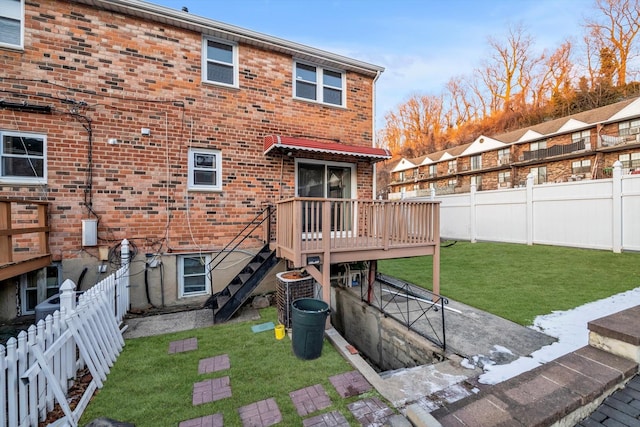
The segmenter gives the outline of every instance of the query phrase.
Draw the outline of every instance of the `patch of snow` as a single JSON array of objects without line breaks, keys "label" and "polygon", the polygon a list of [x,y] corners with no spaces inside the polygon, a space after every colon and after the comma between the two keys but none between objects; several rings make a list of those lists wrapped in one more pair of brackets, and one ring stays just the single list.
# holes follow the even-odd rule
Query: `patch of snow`
[{"label": "patch of snow", "polygon": [[476,365],[470,361],[466,358],[464,358],[460,363],[461,366],[467,369],[471,369],[472,370],[476,368]]},{"label": "patch of snow", "polygon": [[495,349],[491,351],[492,355],[494,353],[504,353],[508,354],[513,355],[513,352],[509,349],[503,346],[498,345],[494,345],[493,348]]},{"label": "patch of snow", "polygon": [[[640,287],[608,298],[585,304],[577,308],[565,311],[555,311],[547,315],[537,316],[534,321],[532,328],[558,339],[555,343],[545,346],[534,352],[529,357],[521,357],[509,364],[497,365],[491,363],[477,363],[481,361],[486,362],[486,357],[482,355],[472,357],[475,363],[485,371],[478,379],[481,384],[495,384],[511,378],[580,348],[588,344],[588,333],[587,324],[591,321],[635,306],[640,305]],[[501,347],[497,345],[493,348]]]}]

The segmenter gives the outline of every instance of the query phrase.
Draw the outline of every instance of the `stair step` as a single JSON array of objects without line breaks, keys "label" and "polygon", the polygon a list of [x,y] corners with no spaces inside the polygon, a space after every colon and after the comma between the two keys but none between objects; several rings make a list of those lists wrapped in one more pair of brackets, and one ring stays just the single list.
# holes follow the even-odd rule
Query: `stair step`
[{"label": "stair step", "polygon": [[251,274],[247,273],[242,273],[238,275],[238,278],[242,281],[243,285],[251,276]]},{"label": "stair step", "polygon": [[253,271],[251,272],[254,272],[260,267],[261,263],[257,262],[253,262],[248,265]]},{"label": "stair step", "polygon": [[238,290],[242,288],[242,284],[229,284],[227,288],[229,291],[230,296],[233,296]]},{"label": "stair step", "polygon": [[226,302],[230,300],[230,296],[222,295],[218,295],[217,299],[217,303],[218,307],[219,308],[223,307],[226,303]]}]

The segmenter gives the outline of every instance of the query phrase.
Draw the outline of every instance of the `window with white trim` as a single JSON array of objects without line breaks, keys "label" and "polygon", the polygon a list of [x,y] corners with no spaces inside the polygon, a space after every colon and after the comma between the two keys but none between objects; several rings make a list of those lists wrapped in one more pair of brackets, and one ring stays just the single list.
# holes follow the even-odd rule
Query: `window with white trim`
[{"label": "window with white trim", "polygon": [[453,160],[448,161],[448,172],[449,174],[456,173],[457,171],[457,159],[453,159]]},{"label": "window with white trim", "polygon": [[20,275],[18,280],[20,285],[20,301],[21,299],[20,309],[22,315],[31,314],[35,313],[35,306],[48,298],[58,293],[62,277],[62,270],[60,264],[53,264],[44,268]]},{"label": "window with white trim", "polygon": [[639,134],[640,132],[640,119],[636,119],[628,121],[618,123],[619,133],[620,136]]},{"label": "window with white trim", "polygon": [[471,157],[471,170],[477,170],[482,168],[482,155],[480,154],[476,155]]},{"label": "window with white trim", "polygon": [[43,135],[0,130],[0,182],[11,183],[38,184],[43,184],[47,182],[46,147],[46,136]]},{"label": "window with white trim", "polygon": [[572,162],[572,174],[582,174],[589,173],[591,169],[591,161],[590,159],[586,159],[584,160],[577,160]]},{"label": "window with white trim", "polygon": [[185,297],[206,295],[210,293],[211,284],[210,273],[208,268],[210,261],[210,255],[203,255],[195,254],[193,255],[182,255],[177,257],[177,266],[179,289],[179,297]]},{"label": "window with white trim", "polygon": [[542,184],[547,182],[547,170],[546,166],[541,166],[543,167],[539,167],[531,168],[530,172],[533,174],[534,180],[534,184]]},{"label": "window with white trim", "polygon": [[222,191],[222,169],[221,152],[217,150],[189,148],[188,171],[188,190],[214,191]]},{"label": "window with white trim", "polygon": [[437,164],[431,164],[433,165],[429,165],[429,177],[432,178],[437,176]]},{"label": "window with white trim", "polygon": [[590,143],[590,137],[591,131],[589,130],[583,130],[585,131],[576,132],[572,133],[572,143],[576,143],[583,142],[585,145]]},{"label": "window with white trim", "polygon": [[497,155],[498,153],[498,164],[501,165],[506,165],[510,163],[510,149],[508,148],[503,148],[498,150]]},{"label": "window with white trim", "polygon": [[24,31],[24,0],[0,0],[0,47],[5,47],[23,49]]},{"label": "window with white trim", "polygon": [[234,87],[238,87],[238,61],[237,44],[206,37],[203,38],[202,57],[202,79],[204,82],[217,84]]},{"label": "window with white trim", "polygon": [[331,105],[341,106],[345,105],[344,95],[345,91],[345,76],[343,71],[332,70],[301,62],[294,62],[294,82],[293,89],[295,98],[303,99]]},{"label": "window with white trim", "polygon": [[476,186],[476,190],[481,190],[482,188],[482,176],[480,175],[474,175],[476,176],[471,176],[471,185],[475,185]]},{"label": "window with white trim", "polygon": [[530,145],[530,151],[535,151],[548,148],[547,147],[547,141],[545,140],[541,140],[543,141],[532,142]]},{"label": "window with white trim", "polygon": [[506,187],[510,187],[511,185],[511,172],[509,171],[500,171],[502,172],[498,172],[498,187],[501,188]]},{"label": "window with white trim", "polygon": [[622,164],[622,168],[632,168],[636,169],[640,168],[640,152],[633,153],[627,153],[619,155],[619,160]]}]

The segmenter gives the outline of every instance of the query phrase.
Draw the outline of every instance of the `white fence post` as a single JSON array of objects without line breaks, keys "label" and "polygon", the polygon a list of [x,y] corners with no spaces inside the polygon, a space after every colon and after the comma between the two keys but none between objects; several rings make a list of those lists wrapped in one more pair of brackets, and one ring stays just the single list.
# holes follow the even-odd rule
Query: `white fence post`
[{"label": "white fence post", "polygon": [[618,160],[613,164],[612,185],[612,248],[614,253],[622,253],[622,238],[623,234],[622,225],[622,163]]},{"label": "white fence post", "polygon": [[533,200],[533,196],[534,176],[531,172],[527,175],[526,188],[526,225],[527,245],[533,245],[534,229],[534,221]]},{"label": "white fence post", "polygon": [[475,182],[472,182],[470,186],[469,202],[470,208],[470,243],[476,243],[476,193],[477,187]]},{"label": "white fence post", "polygon": [[66,279],[60,287],[60,311],[65,310],[69,312],[75,309],[76,305],[76,295],[75,291],[76,287],[75,283],[71,279]]}]

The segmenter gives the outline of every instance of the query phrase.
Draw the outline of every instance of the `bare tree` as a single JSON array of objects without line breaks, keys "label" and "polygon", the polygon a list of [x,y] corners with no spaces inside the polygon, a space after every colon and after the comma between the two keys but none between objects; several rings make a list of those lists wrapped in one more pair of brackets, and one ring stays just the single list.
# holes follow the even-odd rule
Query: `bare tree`
[{"label": "bare tree", "polygon": [[[598,53],[605,52],[613,56],[606,60],[611,60],[617,79],[616,84],[623,87],[627,82],[627,68],[631,59],[637,55],[637,50],[635,46],[635,40],[640,28],[640,6],[637,0],[595,0],[595,9],[602,15],[598,18],[589,18],[585,20],[585,26],[589,31],[587,36],[592,47],[596,49]],[[599,66],[601,61],[597,60]]]},{"label": "bare tree", "polygon": [[[501,107],[505,111],[514,109],[513,103],[515,99],[520,103],[526,101],[526,92],[529,88],[524,86],[528,80],[526,76],[530,74],[535,64],[531,54],[533,39],[527,34],[522,26],[510,27],[506,41],[503,42],[491,37],[489,39],[489,45],[493,52],[491,59],[485,68],[482,76],[492,97],[500,101],[500,105],[495,105],[497,112],[497,107]],[[523,107],[520,105],[515,108]]]}]

